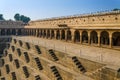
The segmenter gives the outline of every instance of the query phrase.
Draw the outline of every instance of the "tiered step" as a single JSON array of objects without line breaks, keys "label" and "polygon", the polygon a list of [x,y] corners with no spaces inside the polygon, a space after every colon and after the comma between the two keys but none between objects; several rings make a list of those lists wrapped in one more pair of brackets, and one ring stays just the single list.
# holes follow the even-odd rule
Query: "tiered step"
[{"label": "tiered step", "polygon": [[12,51],[14,52],[15,50],[15,46],[11,46]]},{"label": "tiered step", "polygon": [[22,67],[26,78],[30,77],[28,76],[30,75],[26,66],[24,66]]},{"label": "tiered step", "polygon": [[38,57],[36,57],[35,60],[37,65],[39,69],[39,70],[43,70],[43,68],[40,61]]},{"label": "tiered step", "polygon": [[22,48],[23,43],[20,39],[19,42],[19,44]]},{"label": "tiered step", "polygon": [[10,70],[10,69],[8,64],[5,65],[6,71],[6,73],[9,74]]},{"label": "tiered step", "polygon": [[63,80],[56,67],[54,66],[52,66],[51,69],[57,79],[58,80]]},{"label": "tiered step", "polygon": [[15,45],[17,42],[17,40],[15,38],[14,41]]},{"label": "tiered step", "polygon": [[27,49],[30,49],[30,45],[27,41],[26,44]]},{"label": "tiered step", "polygon": [[20,60],[16,59],[14,61],[16,65],[17,70],[20,66],[19,61]]},{"label": "tiered step", "polygon": [[40,76],[38,75],[36,75],[35,78],[35,80],[41,80]]},{"label": "tiered step", "polygon": [[9,54],[9,59],[11,63],[13,60],[12,54]]},{"label": "tiered step", "polygon": [[35,45],[36,51],[39,53],[37,54],[41,54],[41,51],[38,45]]},{"label": "tiered step", "polygon": [[21,55],[21,51],[18,47],[17,52],[20,57]]},{"label": "tiered step", "polygon": [[29,63],[30,61],[30,59],[27,52],[24,52],[24,56],[25,56],[26,63]]},{"label": "tiered step", "polygon": [[75,57],[72,57],[73,62],[74,62],[77,67],[78,68],[79,68],[81,72],[85,73],[86,71],[86,69],[82,66],[81,62],[76,58],[78,57],[73,56]]},{"label": "tiered step", "polygon": [[50,55],[51,55],[54,60],[54,61],[58,61],[59,60],[58,57],[57,57],[52,49],[51,49],[48,51]]},{"label": "tiered step", "polygon": [[17,80],[16,75],[16,73],[15,72],[11,72],[12,78],[12,80]]}]

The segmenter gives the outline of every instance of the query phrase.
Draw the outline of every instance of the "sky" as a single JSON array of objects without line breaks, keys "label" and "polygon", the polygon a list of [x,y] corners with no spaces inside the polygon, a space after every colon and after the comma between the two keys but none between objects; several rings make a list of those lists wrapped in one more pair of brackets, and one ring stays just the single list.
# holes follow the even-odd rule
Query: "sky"
[{"label": "sky", "polygon": [[100,11],[111,10],[115,8],[120,8],[120,0],[0,0],[0,14],[3,14],[4,18],[7,19],[14,19],[14,15],[17,13],[30,17],[32,20],[36,20],[40,19],[56,17],[63,16],[65,16],[79,14],[95,12]]}]

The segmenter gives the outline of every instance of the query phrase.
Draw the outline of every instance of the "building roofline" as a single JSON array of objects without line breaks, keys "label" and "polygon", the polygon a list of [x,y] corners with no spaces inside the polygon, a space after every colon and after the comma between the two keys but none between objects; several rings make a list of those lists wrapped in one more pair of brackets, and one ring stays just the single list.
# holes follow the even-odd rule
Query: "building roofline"
[{"label": "building roofline", "polygon": [[76,18],[80,17],[80,18],[84,17],[88,17],[97,16],[107,15],[120,14],[120,10],[116,10],[118,11],[103,11],[90,13],[82,14],[73,15],[67,16],[55,17],[42,19],[33,21],[30,22],[34,22],[45,21],[56,20],[67,19]]}]

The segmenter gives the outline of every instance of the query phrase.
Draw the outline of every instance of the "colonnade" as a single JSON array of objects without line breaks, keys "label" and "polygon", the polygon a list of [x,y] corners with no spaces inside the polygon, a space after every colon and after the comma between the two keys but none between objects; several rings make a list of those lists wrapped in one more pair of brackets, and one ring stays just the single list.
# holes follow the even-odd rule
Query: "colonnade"
[{"label": "colonnade", "polygon": [[6,28],[4,29],[0,29],[0,34],[1,36],[12,35],[20,35],[24,34],[24,29],[23,29],[19,28],[21,29],[17,28],[18,29],[13,28],[12,30],[12,28],[8,29],[10,28]]},{"label": "colonnade", "polygon": [[63,29],[64,28],[60,29],[59,28],[57,29],[43,29],[37,28],[39,29],[31,28],[18,29],[20,28],[16,29],[0,29],[0,34],[1,36],[8,35],[13,35],[20,36],[18,35],[27,36],[34,36],[42,38],[51,39],[61,40],[64,41],[77,43],[91,45],[99,46],[108,47],[110,48],[115,47],[120,48],[120,31],[118,30],[101,30],[103,29],[98,30],[90,29],[92,30],[74,29],[65,29],[67,28]]},{"label": "colonnade", "polygon": [[53,39],[66,41],[71,42],[83,44],[93,45],[107,47],[111,48],[114,47],[118,47],[119,49],[120,45],[120,31],[118,30],[101,30],[103,29],[99,30],[88,30],[72,29],[26,29],[26,35],[30,35],[35,36],[42,38]]}]

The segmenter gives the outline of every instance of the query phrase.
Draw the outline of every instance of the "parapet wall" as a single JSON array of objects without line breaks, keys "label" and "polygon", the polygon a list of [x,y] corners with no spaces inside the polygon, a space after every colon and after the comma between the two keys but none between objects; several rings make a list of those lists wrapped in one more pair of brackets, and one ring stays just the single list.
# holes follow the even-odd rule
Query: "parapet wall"
[{"label": "parapet wall", "polygon": [[97,14],[92,14],[86,15],[74,16],[64,17],[60,18],[62,17],[48,19],[33,21],[30,22],[29,26],[26,26],[26,28],[50,28],[65,27],[75,28],[78,27],[76,28],[83,27],[108,27],[112,26],[114,27],[118,27],[120,26],[119,22],[120,24],[120,11],[112,11],[114,12],[109,12],[105,13],[105,12]]}]

